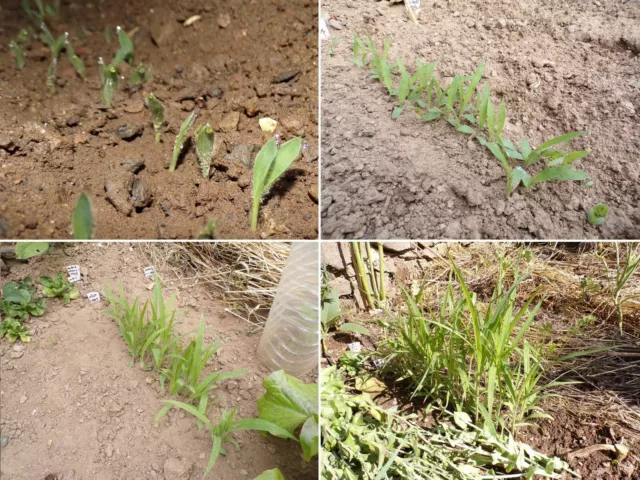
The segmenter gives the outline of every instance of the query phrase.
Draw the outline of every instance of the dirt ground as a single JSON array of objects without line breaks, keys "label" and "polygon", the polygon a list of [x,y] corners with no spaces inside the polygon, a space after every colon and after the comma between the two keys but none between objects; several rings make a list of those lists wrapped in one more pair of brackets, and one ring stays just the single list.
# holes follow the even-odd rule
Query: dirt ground
[{"label": "dirt ground", "polygon": [[[323,0],[321,10],[331,18],[330,31],[333,40],[322,41],[322,238],[576,239],[589,238],[617,239],[640,238],[640,171],[637,160],[640,150],[640,3],[636,0],[539,1],[423,1],[418,26],[409,22],[403,4],[366,0]],[[506,137],[518,142],[525,137],[535,146],[558,134],[585,129],[589,134],[571,143],[574,149],[591,151],[577,166],[586,171],[595,184],[590,189],[576,182],[548,183],[517,192],[505,200],[506,178],[501,164],[487,151],[442,120],[425,124],[414,111],[406,111],[395,121],[390,116],[395,104],[378,81],[370,79],[368,71],[352,63],[353,34],[365,39],[370,35],[380,50],[385,38],[391,39],[390,60],[400,59],[414,72],[417,56],[424,62],[437,62],[436,73],[441,81],[459,74],[470,75],[482,61],[486,61],[485,80],[489,80],[494,104],[504,100],[507,106]],[[609,217],[601,227],[590,226],[586,213],[597,203],[609,204]]]},{"label": "dirt ground", "polygon": [[[188,239],[197,237],[209,220],[217,220],[217,238],[318,238],[317,149],[318,71],[317,4],[309,0],[285,0],[221,2],[198,0],[167,2],[158,0],[79,3],[63,0],[60,15],[46,20],[55,37],[69,31],[75,50],[86,64],[87,82],[78,77],[64,53],[59,62],[57,94],[51,96],[44,81],[49,64],[48,48],[33,40],[22,72],[18,68],[6,45],[29,23],[17,0],[8,0],[0,9],[0,238],[70,238],[72,212],[80,193],[85,190],[92,199],[97,226],[94,238],[151,239]],[[265,117],[276,119],[283,141],[300,135],[309,148],[264,199],[258,233],[250,232],[249,225],[253,158],[269,137],[260,130],[258,119]],[[107,45],[103,32],[107,26],[113,30],[118,26],[133,34],[135,60],[153,68],[154,79],[137,92],[123,90],[124,80],[111,108],[103,108],[97,58],[110,62],[118,47],[116,37]],[[209,121],[216,131],[217,145],[210,180],[202,178],[191,143],[174,173],[167,170],[179,126],[194,108],[201,108],[196,126]],[[153,92],[165,105],[168,126],[161,143],[155,143],[150,113],[144,105],[144,93]],[[183,22],[196,14],[202,18],[187,28]],[[124,65],[119,73],[128,80],[131,68]]]},{"label": "dirt ground", "polygon": [[[198,431],[194,422],[180,413],[172,413],[156,427],[153,423],[165,397],[159,391],[159,383],[137,365],[130,367],[130,355],[115,323],[100,311],[105,304],[89,304],[85,293],[123,282],[129,296],[150,297],[149,282],[141,271],[147,264],[135,245],[123,244],[75,245],[31,261],[28,265],[13,266],[3,281],[58,272],[68,264],[80,264],[84,277],[80,287],[82,297],[65,307],[53,299],[48,300],[46,315],[30,322],[35,332],[32,343],[11,345],[6,341],[0,341],[0,374],[1,437],[9,437],[8,443],[1,451],[1,478],[5,480],[160,479],[201,479],[209,457],[211,442],[209,435]],[[202,314],[208,329],[204,340],[228,339],[216,357],[215,366],[224,370],[247,369],[250,373],[233,381],[224,382],[215,393],[217,401],[208,416],[215,419],[222,409],[238,406],[237,418],[257,417],[256,399],[263,394],[262,381],[268,374],[255,356],[260,334],[248,335],[249,324],[224,312],[223,306],[197,287],[182,290],[169,281],[164,294],[178,293],[177,307],[188,309],[179,330],[186,333],[196,328]],[[208,478],[233,479],[253,479],[265,470],[278,467],[287,479],[317,479],[317,463],[303,461],[300,449],[283,440],[253,432],[240,432],[234,435],[242,447],[239,453],[230,445],[228,455],[220,457]]]},{"label": "dirt ground", "polygon": [[[640,461],[636,453],[640,444],[640,431],[634,419],[640,411],[639,399],[629,393],[635,390],[637,357],[627,358],[623,356],[603,363],[596,374],[587,378],[563,376],[562,380],[575,380],[585,382],[578,390],[562,390],[563,397],[546,399],[543,408],[555,419],[534,421],[534,426],[521,430],[519,438],[545,454],[561,456],[589,446],[618,443],[623,440],[632,453],[620,464],[614,461],[615,457],[601,451],[595,451],[583,457],[572,457],[567,461],[583,480],[639,479]],[[388,322],[393,319],[385,312],[367,312],[362,310],[362,302],[355,283],[354,272],[344,261],[351,262],[348,248],[338,249],[334,243],[323,243],[323,261],[329,271],[332,284],[339,291],[344,321],[358,323],[369,329],[370,336],[332,333],[326,342],[328,356],[323,354],[322,367],[335,362],[349,350],[348,345],[353,342],[361,342],[363,352],[373,352],[387,333],[376,321]],[[394,250],[385,250],[385,269],[387,273],[387,296],[392,313],[402,311],[403,302],[400,286],[409,289],[427,279],[427,285],[446,283],[446,276],[434,277],[432,267],[446,250],[447,245],[443,243],[425,247],[407,242],[396,242]],[[479,294],[490,295],[492,289],[484,290],[487,272],[491,267],[471,266],[469,258],[477,258],[478,250],[484,247],[473,244],[467,248],[458,246],[451,250],[454,261],[467,267],[467,283]],[[410,401],[406,385],[396,383],[391,378],[382,378],[389,388],[375,399],[381,405],[419,413],[425,408],[418,400]],[[559,307],[552,301],[546,301],[537,317],[543,321],[552,323],[555,335],[562,336],[562,332],[574,324],[570,305]],[[599,335],[606,330],[620,345],[637,343],[637,338],[630,334],[620,338],[616,333],[616,326],[603,324],[593,329]],[[557,261],[566,261],[566,269],[576,275],[585,274],[585,269],[568,250],[566,259],[561,257],[563,250],[559,247]],[[608,398],[608,405],[593,402],[594,398]],[[370,360],[364,364],[372,372],[376,372]],[[533,249],[534,255],[544,255],[544,251]],[[549,381],[554,380],[556,372],[550,373]],[[491,265],[491,257],[485,260]]]}]

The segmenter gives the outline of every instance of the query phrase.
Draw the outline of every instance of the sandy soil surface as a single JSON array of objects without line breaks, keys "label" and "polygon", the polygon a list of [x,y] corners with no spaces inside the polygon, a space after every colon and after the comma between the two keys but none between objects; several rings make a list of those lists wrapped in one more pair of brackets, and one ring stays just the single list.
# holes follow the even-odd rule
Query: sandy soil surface
[{"label": "sandy soil surface", "polygon": [[[63,53],[57,71],[57,94],[51,95],[44,81],[50,61],[48,48],[35,39],[27,50],[24,70],[19,70],[6,45],[30,24],[18,0],[9,0],[0,9],[0,238],[70,238],[71,214],[80,193],[86,190],[93,202],[97,226],[95,238],[149,239],[164,238],[192,239],[199,235],[209,220],[217,220],[217,238],[275,237],[284,238],[316,238],[318,221],[317,58],[317,6],[312,0],[216,2],[193,0],[169,3],[157,0],[78,3],[63,0],[59,15],[46,20],[55,37],[68,31],[76,52],[86,65],[87,81],[81,80]],[[258,232],[250,232],[249,223],[253,158],[268,138],[257,122],[265,116],[277,120],[283,141],[300,135],[310,147],[265,197]],[[139,61],[153,69],[154,78],[141,88],[127,89],[128,81],[123,80],[111,108],[103,108],[97,58],[110,62],[118,48],[114,31],[117,25],[132,33],[136,67]],[[218,139],[210,179],[202,178],[193,143],[189,144],[175,172],[167,171],[177,133],[184,119],[196,108],[200,109],[197,124],[212,123]],[[152,91],[164,103],[167,126],[160,143],[155,143],[150,113],[144,103],[144,94]],[[128,80],[132,69],[125,64],[120,67],[122,77]],[[189,27],[182,23],[196,14],[201,18]],[[109,27],[114,38],[107,44],[103,31]]]},{"label": "sandy soil surface", "polygon": [[[322,13],[330,16],[332,40],[322,41],[322,234],[324,238],[497,238],[577,239],[582,238],[640,238],[640,171],[637,160],[640,150],[640,3],[636,0],[597,1],[504,1],[468,2],[461,0],[423,1],[419,25],[410,23],[403,5],[367,0],[323,0]],[[577,164],[595,183],[590,189],[577,182],[545,183],[505,198],[506,179],[502,165],[488,151],[455,130],[443,119],[425,124],[414,111],[405,111],[396,121],[391,118],[394,102],[380,82],[370,79],[367,69],[356,67],[352,61],[353,34],[365,39],[370,35],[380,51],[385,38],[391,39],[390,60],[401,59],[413,73],[418,56],[424,62],[437,62],[436,76],[445,82],[456,74],[471,75],[480,63],[486,60],[485,79],[490,83],[494,104],[504,100],[507,106],[506,136],[518,143],[524,136],[535,146],[552,137],[571,131],[586,130],[588,134],[572,143],[572,148],[591,152]],[[599,202],[610,205],[609,219],[596,228],[587,221],[587,212]]]},{"label": "sandy soil surface", "polygon": [[[6,340],[0,341],[0,437],[8,437],[8,443],[1,451],[0,477],[4,480],[161,479],[170,480],[201,479],[209,457],[211,441],[208,433],[198,431],[193,420],[175,411],[154,427],[154,417],[163,405],[158,381],[138,366],[130,367],[130,355],[115,323],[100,311],[105,304],[90,305],[85,294],[122,281],[129,296],[150,297],[149,282],[141,271],[147,264],[141,253],[128,244],[75,245],[12,268],[2,281],[59,272],[68,264],[80,264],[84,276],[79,288],[83,296],[65,307],[55,299],[48,299],[46,315],[31,321],[34,334],[32,343],[10,345]],[[205,340],[228,339],[209,368],[226,370],[247,369],[250,373],[233,381],[224,382],[215,392],[216,400],[208,416],[215,419],[224,408],[238,407],[237,418],[257,417],[256,400],[263,394],[262,381],[268,374],[255,356],[260,334],[248,334],[249,324],[224,312],[223,306],[197,287],[181,289],[170,282],[164,290],[165,294],[178,293],[177,307],[188,310],[179,330],[184,333],[194,330],[203,314],[207,328]],[[240,432],[235,435],[241,446],[239,453],[229,444],[228,455],[220,457],[208,478],[233,479],[253,479],[265,470],[278,467],[287,479],[317,479],[317,464],[304,462],[299,448],[286,441],[252,432]]]}]

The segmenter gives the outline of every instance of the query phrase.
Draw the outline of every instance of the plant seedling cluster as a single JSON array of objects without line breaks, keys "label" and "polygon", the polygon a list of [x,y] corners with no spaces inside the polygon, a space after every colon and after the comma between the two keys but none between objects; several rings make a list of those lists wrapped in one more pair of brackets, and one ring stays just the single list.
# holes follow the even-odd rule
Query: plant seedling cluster
[{"label": "plant seedling cluster", "polygon": [[40,276],[40,282],[43,288],[43,292],[46,297],[55,298],[61,298],[65,305],[70,303],[70,301],[79,297],[79,292],[77,286],[66,279],[63,274],[59,274],[53,278],[46,276]]},{"label": "plant seedling cluster", "polygon": [[[505,171],[507,179],[507,198],[522,184],[524,188],[530,188],[536,184],[551,181],[584,181],[587,186],[592,185],[586,172],[573,168],[574,162],[588,155],[588,151],[571,151],[566,153],[558,148],[565,145],[586,132],[573,132],[554,137],[534,149],[526,139],[522,139],[519,148],[503,134],[507,113],[504,101],[496,108],[492,102],[488,82],[480,92],[479,87],[484,69],[484,63],[470,76],[456,75],[447,87],[442,87],[434,75],[435,63],[424,64],[418,59],[415,73],[411,76],[401,61],[390,63],[388,59],[389,39],[385,40],[383,50],[380,54],[370,38],[367,44],[354,35],[353,60],[357,66],[370,68],[371,77],[382,82],[391,96],[397,97],[398,105],[393,109],[392,118],[398,118],[407,107],[418,112],[425,122],[443,117],[458,131],[473,137],[499,160]],[[394,84],[394,76],[400,76],[398,88]],[[538,167],[535,175],[529,172],[534,165]],[[513,161],[519,162],[513,167]]]},{"label": "plant seedling cluster", "polygon": [[83,61],[76,55],[69,38],[69,34],[66,33],[55,39],[43,21],[40,26],[41,31],[40,40],[51,49],[51,62],[48,69],[46,82],[51,94],[56,94],[56,74],[59,57],[63,50],[65,51],[69,60],[72,64],[80,77],[85,78],[85,67]]},{"label": "plant seedling cluster", "polygon": [[[196,128],[194,137],[196,149],[197,160],[200,167],[203,178],[209,178],[212,161],[214,154],[215,134],[212,126],[208,122],[204,125],[200,125]],[[198,115],[198,110],[194,110],[183,122],[175,141],[172,158],[169,171],[175,171],[179,159],[182,152],[190,130],[195,123]],[[162,125],[164,113],[164,107],[154,96],[153,100],[150,93],[148,100],[156,133],[156,141],[159,141],[159,129],[158,125]]]},{"label": "plant seedling cluster", "polygon": [[29,342],[31,333],[25,324],[29,317],[39,317],[45,314],[46,304],[44,300],[36,295],[36,288],[29,276],[21,281],[16,282],[10,281],[3,285],[2,292],[2,297],[0,300],[0,313],[3,318],[0,324],[0,338],[6,337],[12,343],[19,339],[23,342]]},{"label": "plant seedling cluster", "polygon": [[109,107],[111,106],[114,93],[118,90],[120,77],[118,67],[122,62],[126,62],[132,64],[134,56],[134,49],[132,41],[124,30],[118,25],[116,32],[120,47],[116,53],[112,61],[109,65],[105,65],[104,61],[101,56],[98,60],[100,78],[103,89],[103,101],[105,106]]}]

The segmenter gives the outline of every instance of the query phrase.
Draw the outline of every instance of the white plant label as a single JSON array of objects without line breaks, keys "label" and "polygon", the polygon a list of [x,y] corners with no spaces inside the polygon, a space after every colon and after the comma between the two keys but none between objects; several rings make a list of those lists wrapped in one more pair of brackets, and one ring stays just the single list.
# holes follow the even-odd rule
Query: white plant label
[{"label": "white plant label", "polygon": [[320,20],[320,36],[321,40],[327,40],[330,38],[330,34],[328,26],[326,22],[322,17]]},{"label": "white plant label", "polygon": [[361,346],[360,342],[353,342],[355,343],[348,344],[348,347],[351,352],[361,352],[362,348],[362,344]]},{"label": "white plant label", "polygon": [[384,360],[380,359],[376,358],[377,359],[373,359],[374,366],[378,368],[382,366],[384,362],[382,361]]},{"label": "white plant label", "polygon": [[79,265],[70,265],[65,267],[69,275],[71,276],[76,275],[80,275],[80,269]]},{"label": "white plant label", "polygon": [[409,0],[408,5],[409,3],[410,8],[411,8],[415,11],[420,10],[421,2],[421,0]]},{"label": "white plant label", "polygon": [[91,292],[87,294],[87,296],[89,300],[92,304],[95,303],[99,302],[101,298],[99,292]]},{"label": "white plant label", "polygon": [[81,281],[81,275],[79,274],[71,274],[70,276],[69,274],[68,281],[71,283],[76,283]]},{"label": "white plant label", "polygon": [[154,275],[155,271],[154,267],[152,266],[148,266],[150,267],[146,267],[143,269],[145,277],[150,277]]}]

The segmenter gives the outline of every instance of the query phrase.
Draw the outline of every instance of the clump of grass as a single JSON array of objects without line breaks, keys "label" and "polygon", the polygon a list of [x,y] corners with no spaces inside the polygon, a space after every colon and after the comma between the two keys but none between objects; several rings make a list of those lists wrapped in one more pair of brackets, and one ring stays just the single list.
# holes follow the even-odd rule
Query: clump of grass
[{"label": "clump of grass", "polygon": [[[623,333],[623,323],[624,319],[623,312],[623,306],[628,302],[640,299],[640,295],[636,293],[625,294],[625,288],[629,282],[640,270],[640,246],[634,245],[629,243],[625,244],[625,251],[621,254],[620,244],[615,243],[616,258],[615,269],[612,274],[608,274],[609,280],[608,289],[612,299],[618,319],[620,332]],[[608,272],[610,271],[607,263],[603,256],[603,261]]]},{"label": "clump of grass", "polygon": [[257,227],[260,205],[263,197],[275,183],[286,171],[291,165],[300,153],[302,145],[302,139],[297,137],[286,142],[279,147],[277,146],[275,136],[265,144],[258,154],[255,160],[253,170],[253,196],[250,223],[252,231],[256,231]]},{"label": "clump of grass", "polygon": [[211,161],[214,153],[213,148],[214,147],[215,135],[212,127],[208,122],[206,125],[202,125],[196,128],[195,135],[196,152],[198,160],[202,173],[203,178],[209,178],[210,172]]},{"label": "clump of grass", "polygon": [[157,99],[153,93],[149,93],[147,99],[149,108],[151,113],[155,137],[155,141],[159,142],[161,138],[162,130],[161,131],[164,121],[165,106]]},{"label": "clump of grass", "polygon": [[[388,60],[389,40],[385,39],[382,54],[378,53],[372,39],[366,44],[354,36],[353,58],[355,64],[361,67],[370,66],[371,77],[382,82],[391,96],[397,97],[399,105],[394,108],[392,118],[396,119],[407,109],[407,105],[421,115],[422,119],[427,122],[443,117],[459,132],[473,136],[495,156],[504,168],[507,179],[507,198],[521,185],[527,190],[537,184],[550,181],[585,181],[587,185],[592,184],[586,173],[573,167],[574,162],[587,156],[588,152],[583,150],[564,152],[557,147],[565,145],[586,132],[573,132],[554,137],[534,149],[526,139],[520,141],[520,149],[511,141],[502,135],[507,116],[507,107],[503,100],[496,109],[490,97],[490,88],[487,82],[480,92],[479,88],[484,70],[484,63],[470,76],[456,75],[448,86],[443,90],[434,75],[435,63],[423,64],[418,58],[416,72],[411,76],[400,59],[393,67]],[[394,75],[400,75],[399,87],[395,88],[393,80]],[[532,175],[528,169],[537,165],[539,172]],[[513,160],[522,162],[515,166],[511,165]]]},{"label": "clump of grass", "polygon": [[423,288],[415,298],[406,292],[407,318],[398,318],[392,337],[384,342],[383,351],[389,354],[384,368],[396,372],[399,378],[408,380],[413,387],[412,397],[423,397],[438,402],[442,408],[471,413],[475,423],[492,432],[507,431],[513,433],[536,418],[551,418],[539,407],[545,391],[564,384],[556,381],[542,386],[542,347],[530,344],[525,338],[542,303],[536,291],[530,295],[519,308],[516,303],[517,289],[525,277],[516,272],[511,287],[503,285],[508,264],[502,261],[494,291],[487,305],[481,305],[475,293],[469,290],[458,268],[453,263],[448,285],[437,309],[422,311]]}]

